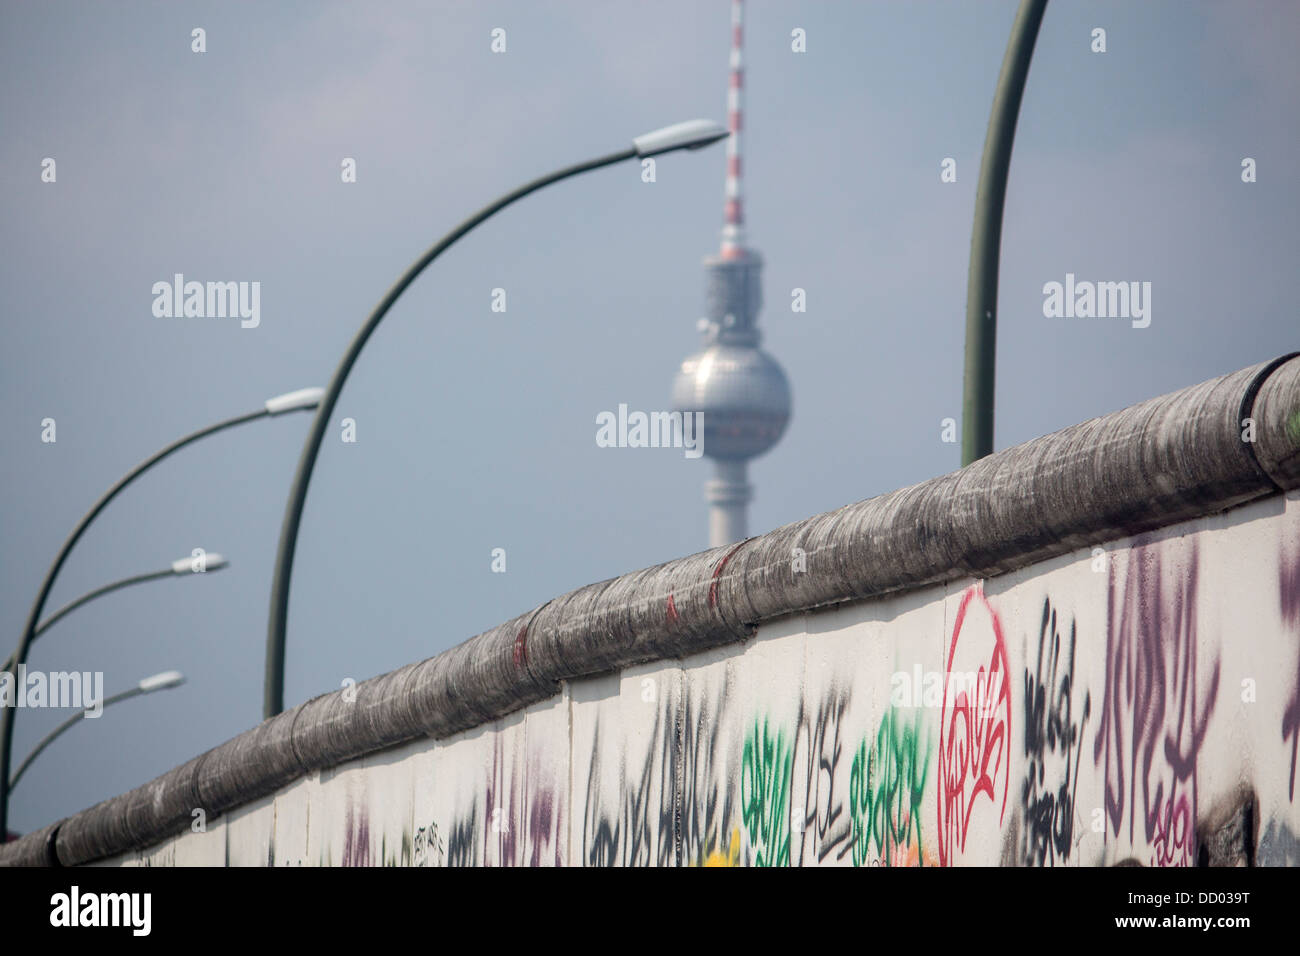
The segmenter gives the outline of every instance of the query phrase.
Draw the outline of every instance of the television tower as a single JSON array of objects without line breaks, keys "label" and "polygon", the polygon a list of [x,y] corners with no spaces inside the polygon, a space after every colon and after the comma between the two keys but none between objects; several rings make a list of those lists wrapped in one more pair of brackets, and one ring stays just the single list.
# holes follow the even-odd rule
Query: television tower
[{"label": "television tower", "polygon": [[672,403],[674,411],[703,413],[703,454],[713,462],[714,476],[704,487],[709,507],[709,547],[723,546],[747,538],[747,507],[754,491],[747,479],[748,461],[770,449],[780,439],[788,423],[792,408],[790,386],[779,364],[758,347],[761,337],[756,318],[761,305],[761,255],[746,246],[741,184],[742,99],[744,76],[742,56],[742,0],[732,0],[732,37],[728,99],[728,137],[724,216],[719,254],[706,257],[706,316],[698,322],[705,341],[704,350],[684,360],[673,384]]}]

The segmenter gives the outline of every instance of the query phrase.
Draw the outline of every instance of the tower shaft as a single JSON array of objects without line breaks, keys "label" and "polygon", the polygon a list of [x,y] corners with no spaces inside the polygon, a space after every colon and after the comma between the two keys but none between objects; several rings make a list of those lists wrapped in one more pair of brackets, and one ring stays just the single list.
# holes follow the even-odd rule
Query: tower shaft
[{"label": "tower shaft", "polygon": [[720,547],[740,541],[748,536],[747,508],[753,494],[753,487],[747,481],[747,460],[714,460],[714,478],[705,484],[706,498],[709,504],[709,547]]},{"label": "tower shaft", "polygon": [[[759,281],[761,261],[757,256],[747,256],[745,242],[741,155],[744,77],[743,48],[743,0],[731,0],[732,34],[729,67],[727,118],[730,135],[727,141],[724,216],[719,261],[709,271],[709,312],[723,334],[745,336],[750,344],[757,345],[757,330],[754,325],[761,300]],[[748,506],[753,496],[753,488],[748,481],[746,460],[714,460],[714,478],[705,484],[706,499],[709,505],[709,547],[720,547],[744,539],[748,533]]]},{"label": "tower shaft", "polygon": [[705,496],[709,509],[709,546],[724,547],[748,537],[748,507],[755,491],[748,481],[748,462],[777,444],[789,420],[792,405],[789,384],[779,364],[760,348],[761,334],[756,321],[762,304],[761,281],[763,257],[748,246],[742,197],[741,137],[743,126],[743,0],[731,0],[731,42],[727,107],[729,131],[722,231],[719,251],[705,259],[705,315],[699,323],[705,348],[683,361],[673,386],[673,410],[703,413],[703,454],[712,460],[713,474],[705,483]]}]

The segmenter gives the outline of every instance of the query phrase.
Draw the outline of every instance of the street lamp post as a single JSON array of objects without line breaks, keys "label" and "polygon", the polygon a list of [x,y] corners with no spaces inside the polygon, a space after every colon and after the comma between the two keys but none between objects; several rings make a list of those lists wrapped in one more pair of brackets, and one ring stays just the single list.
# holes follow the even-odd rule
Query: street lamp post
[{"label": "street lamp post", "polygon": [[[261,418],[276,416],[292,411],[313,409],[319,401],[323,390],[319,388],[307,388],[277,396],[266,401],[260,409],[207,426],[173,442],[133,468],[106,492],[100,498],[80,520],[62,546],[46,575],[27,619],[21,639],[10,660],[15,665],[25,664],[28,652],[37,632],[39,620],[55,580],[71,550],[92,522],[114,498],[137,478],[173,453],[194,442],[223,430]],[[15,707],[0,707],[3,712],[0,730],[0,834],[7,833],[8,797]]]},{"label": "street lamp post", "polygon": [[349,344],[319,405],[303,449],[285,511],[273,579],[268,626],[264,706],[264,719],[283,711],[284,660],[290,580],[299,527],[309,481],[326,430],[341,389],[364,344],[401,294],[441,253],[482,222],[510,204],[552,183],[633,158],[645,158],[680,149],[699,149],[729,136],[725,129],[707,120],[694,120],[656,130],[636,138],[630,148],[552,172],[530,182],[501,197],[464,220],[413,263],[386,294]]},{"label": "street lamp post", "polygon": [[[40,623],[33,634],[33,642],[52,626],[72,611],[103,595],[137,584],[166,577],[186,576],[194,573],[192,566],[193,558],[186,557],[175,560],[169,567],[124,578],[95,589],[64,605]],[[228,559],[213,551],[204,557],[204,572],[215,572],[229,565]],[[0,671],[11,671],[16,664],[12,654]]]},{"label": "street lamp post", "polygon": [[[176,687],[186,682],[184,676],[178,671],[167,671],[141,680],[136,686],[104,699],[101,708],[138,696]],[[17,769],[8,783],[9,789],[13,788],[33,761],[57,738],[91,713],[87,710],[73,716],[60,724],[37,744],[34,749]]]},{"label": "street lamp post", "polygon": [[968,280],[962,435],[962,466],[993,453],[997,304],[1001,230],[1007,180],[1018,115],[1032,55],[1047,0],[1022,0],[1014,21],[992,105],[977,190]]}]

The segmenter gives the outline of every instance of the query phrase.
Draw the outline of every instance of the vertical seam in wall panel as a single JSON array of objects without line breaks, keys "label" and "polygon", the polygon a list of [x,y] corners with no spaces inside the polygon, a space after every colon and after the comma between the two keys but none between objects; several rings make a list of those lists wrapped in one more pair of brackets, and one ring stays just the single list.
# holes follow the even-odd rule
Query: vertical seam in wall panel
[{"label": "vertical seam in wall panel", "polygon": [[673,732],[674,736],[673,765],[671,779],[673,790],[674,820],[673,828],[674,860],[677,867],[683,867],[684,845],[682,833],[682,819],[684,799],[684,759],[683,755],[684,737],[685,673],[684,669],[679,667],[677,692],[673,712]]},{"label": "vertical seam in wall panel", "polygon": [[578,858],[574,851],[572,840],[572,824],[575,802],[574,779],[573,710],[569,682],[562,679],[561,684],[562,699],[566,711],[568,735],[568,794],[565,827],[565,866],[574,866],[573,861]]}]

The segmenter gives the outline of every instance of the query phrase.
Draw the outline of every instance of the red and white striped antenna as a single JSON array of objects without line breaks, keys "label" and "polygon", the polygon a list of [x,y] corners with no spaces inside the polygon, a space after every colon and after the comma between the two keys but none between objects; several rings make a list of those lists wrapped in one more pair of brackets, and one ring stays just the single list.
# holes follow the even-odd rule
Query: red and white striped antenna
[{"label": "red and white striped antenna", "polygon": [[744,219],[741,186],[741,159],[742,97],[744,77],[742,52],[743,36],[743,0],[732,0],[732,43],[730,55],[730,74],[728,94],[728,127],[730,134],[726,144],[727,166],[725,189],[724,224],[722,232],[721,255],[723,259],[743,258],[745,254],[744,243]]}]

